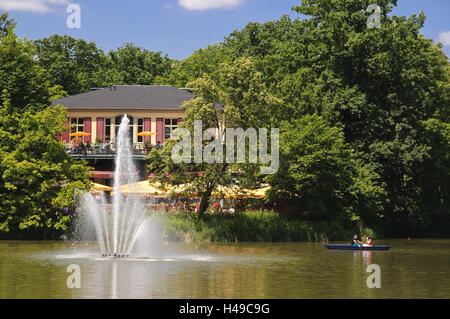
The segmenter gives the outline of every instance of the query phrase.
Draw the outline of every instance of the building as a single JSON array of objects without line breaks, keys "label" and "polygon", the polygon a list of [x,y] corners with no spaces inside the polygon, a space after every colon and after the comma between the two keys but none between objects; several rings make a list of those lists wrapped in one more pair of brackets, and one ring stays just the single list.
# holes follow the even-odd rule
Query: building
[{"label": "building", "polygon": [[[191,99],[194,95],[187,89],[181,89],[170,86],[151,86],[143,85],[123,86],[119,85],[105,88],[97,88],[87,92],[59,99],[53,101],[52,106],[60,104],[68,108],[68,130],[62,133],[59,139],[68,144],[67,149],[73,157],[88,160],[96,170],[92,172],[94,181],[108,185],[112,184],[115,137],[124,114],[130,119],[130,135],[135,151],[134,156],[139,168],[139,172],[143,178],[146,177],[145,166],[145,144],[156,145],[159,141],[162,145],[171,135],[183,118],[184,112],[180,107],[186,101]],[[71,133],[82,132],[87,136],[80,137],[85,144],[89,143],[92,147],[86,150],[73,146]],[[142,132],[155,132],[150,136],[138,136]]]},{"label": "building", "polygon": [[[104,143],[109,140],[113,144],[122,117],[125,113],[130,119],[130,130],[133,140],[133,144],[140,146],[146,139],[154,145],[159,141],[163,144],[177,126],[179,121],[183,118],[184,112],[180,107],[186,101],[192,98],[193,94],[186,89],[181,89],[170,86],[115,86],[106,88],[93,89],[89,92],[54,100],[52,106],[60,104],[68,108],[68,114],[70,126],[67,131],[59,138],[64,142],[70,143],[69,134],[75,132],[85,132],[91,134],[83,138],[85,143]],[[156,132],[155,136],[140,137],[136,134],[145,131]]]}]

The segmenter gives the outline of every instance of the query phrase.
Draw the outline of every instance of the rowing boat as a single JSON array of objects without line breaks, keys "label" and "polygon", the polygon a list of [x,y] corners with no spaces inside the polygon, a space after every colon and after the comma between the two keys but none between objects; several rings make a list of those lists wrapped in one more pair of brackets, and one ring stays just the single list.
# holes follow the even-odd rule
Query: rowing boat
[{"label": "rowing boat", "polygon": [[370,246],[372,247],[366,246],[354,246],[342,244],[326,244],[324,245],[327,249],[344,250],[389,250],[390,246],[389,245],[377,246]]}]

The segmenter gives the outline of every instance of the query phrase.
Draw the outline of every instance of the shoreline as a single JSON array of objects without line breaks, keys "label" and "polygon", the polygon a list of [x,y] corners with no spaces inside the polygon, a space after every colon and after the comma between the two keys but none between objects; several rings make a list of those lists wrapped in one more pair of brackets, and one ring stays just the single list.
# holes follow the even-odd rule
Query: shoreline
[{"label": "shoreline", "polygon": [[353,236],[355,232],[364,236],[376,237],[375,233],[370,228],[357,229],[357,225],[349,223],[345,225],[336,221],[308,221],[284,217],[272,211],[245,211],[240,213],[230,214],[217,213],[205,215],[205,219],[199,219],[196,215],[173,212],[169,213],[151,213],[156,221],[164,230],[164,235],[168,241],[179,241],[199,243],[206,242],[312,242],[345,241]]},{"label": "shoreline", "polygon": [[[200,220],[196,214],[183,212],[147,212],[148,216],[152,218],[160,228],[165,240],[171,242],[184,242],[203,243],[214,242],[221,243],[254,242],[347,242],[355,233],[363,237],[369,236],[376,240],[403,239],[450,239],[442,234],[429,232],[422,235],[411,234],[410,236],[387,236],[380,232],[368,227],[359,228],[357,222],[329,220],[310,221],[291,216],[287,216],[271,211],[245,211],[232,214],[224,213],[208,213]],[[64,241],[71,238],[72,227],[66,230],[52,231],[40,229],[29,230],[17,233],[10,233],[0,232],[0,241]]]}]

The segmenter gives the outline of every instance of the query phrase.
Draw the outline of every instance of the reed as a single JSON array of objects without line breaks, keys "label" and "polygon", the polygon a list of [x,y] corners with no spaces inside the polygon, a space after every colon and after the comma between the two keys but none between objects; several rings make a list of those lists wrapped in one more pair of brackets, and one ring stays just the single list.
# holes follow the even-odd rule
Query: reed
[{"label": "reed", "polygon": [[348,240],[352,237],[353,233],[358,232],[356,226],[349,223],[345,224],[331,221],[326,221],[314,222],[288,218],[271,211],[247,211],[242,213],[232,214],[207,214],[203,219],[199,219],[195,214],[173,213],[164,214],[155,213],[158,221],[164,226],[166,239],[172,241],[213,242],[274,242],[305,241],[316,242]]}]

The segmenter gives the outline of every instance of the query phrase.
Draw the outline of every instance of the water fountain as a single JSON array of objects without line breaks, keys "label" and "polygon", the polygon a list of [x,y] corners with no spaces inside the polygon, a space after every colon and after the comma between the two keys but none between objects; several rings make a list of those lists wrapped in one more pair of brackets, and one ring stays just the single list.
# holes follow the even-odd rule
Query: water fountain
[{"label": "water fountain", "polygon": [[139,179],[133,157],[132,146],[130,142],[129,129],[129,120],[125,113],[120,125],[116,142],[116,152],[112,206],[108,204],[104,193],[100,197],[100,201],[96,199],[89,193],[83,193],[79,207],[81,214],[86,214],[90,217],[90,221],[94,226],[97,240],[100,247],[102,256],[109,256],[117,258],[121,258],[129,256],[138,237],[146,218],[145,210],[145,204],[142,198],[132,193],[127,193],[127,196],[123,196],[120,189],[120,186],[137,182]]}]

